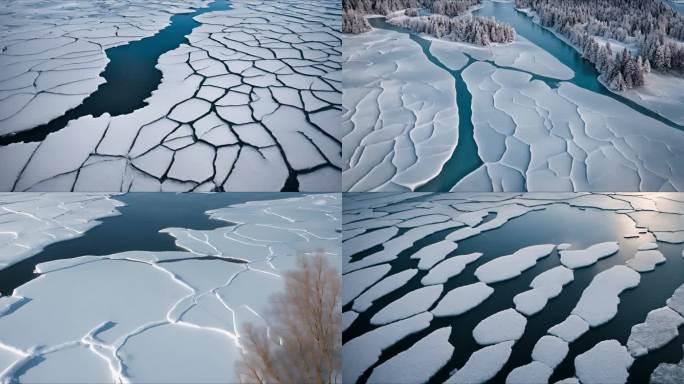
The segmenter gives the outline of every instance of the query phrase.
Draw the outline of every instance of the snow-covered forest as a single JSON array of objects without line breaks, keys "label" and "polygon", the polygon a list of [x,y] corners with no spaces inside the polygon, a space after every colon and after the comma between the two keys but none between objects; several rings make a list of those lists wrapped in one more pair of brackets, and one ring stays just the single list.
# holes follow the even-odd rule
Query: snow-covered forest
[{"label": "snow-covered forest", "polygon": [[[376,14],[389,15],[399,10],[405,10],[403,16],[387,19],[391,23],[421,33],[426,33],[445,40],[464,42],[484,46],[494,43],[503,43],[512,42],[515,38],[515,32],[513,28],[507,25],[487,18],[463,15],[472,7],[479,4],[481,0],[343,0],[343,33],[361,33],[371,29],[364,17],[367,14]],[[419,16],[421,9],[426,9],[433,13],[429,16]],[[465,16],[461,18],[453,18],[460,15]]]},{"label": "snow-covered forest", "polygon": [[513,28],[506,24],[498,22],[493,19],[474,16],[465,16],[462,18],[451,18],[447,16],[434,14],[429,16],[394,18],[389,20],[390,23],[412,30],[419,33],[426,33],[441,39],[452,41],[463,42],[482,46],[486,46],[495,43],[507,43],[512,42],[515,38],[515,32]]},{"label": "snow-covered forest", "polygon": [[[644,84],[644,75],[652,69],[659,72],[684,71],[684,17],[659,0],[578,0],[570,2],[559,0],[516,0],[516,7],[522,9],[531,9],[537,14],[542,25],[554,29],[582,50],[584,57],[594,63],[602,78],[612,89],[621,90],[638,87]],[[634,48],[630,50],[625,48],[617,49],[611,46],[607,39],[611,39]]]}]

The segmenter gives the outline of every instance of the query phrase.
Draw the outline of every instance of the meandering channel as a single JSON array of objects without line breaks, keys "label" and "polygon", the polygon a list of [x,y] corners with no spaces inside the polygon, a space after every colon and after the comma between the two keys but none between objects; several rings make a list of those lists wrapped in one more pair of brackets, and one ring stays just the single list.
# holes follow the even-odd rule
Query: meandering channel
[{"label": "meandering channel", "polygon": [[170,24],[155,35],[123,45],[107,49],[105,53],[109,61],[101,75],[106,81],[78,106],[68,111],[63,115],[45,124],[32,129],[0,137],[0,146],[20,142],[34,142],[44,140],[46,136],[65,127],[72,120],[88,115],[99,116],[105,113],[115,116],[130,113],[147,105],[145,101],[160,84],[162,73],[156,66],[161,55],[178,47],[189,40],[185,37],[201,24],[193,18],[208,12],[230,10],[231,6],[229,0],[215,0],[207,6],[189,13],[175,14],[170,19]]},{"label": "meandering channel", "polygon": [[473,137],[474,131],[471,116],[472,97],[461,75],[462,71],[466,69],[474,60],[470,57],[466,65],[458,70],[453,70],[446,66],[430,52],[431,42],[408,30],[388,23],[384,17],[368,18],[371,27],[408,34],[411,39],[419,45],[427,58],[435,65],[451,74],[454,79],[456,90],[456,100],[459,116],[459,125],[458,145],[452,156],[444,165],[440,174],[416,190],[419,191],[447,191],[461,179],[483,164],[477,152],[477,146]]},{"label": "meandering channel", "polygon": [[[638,112],[673,128],[684,131],[684,127],[657,113],[611,91],[598,80],[599,74],[591,63],[582,57],[577,50],[550,31],[534,22],[525,14],[515,9],[513,3],[505,2],[484,1],[481,8],[473,12],[477,16],[493,17],[514,27],[516,32],[553,56],[563,64],[572,69],[575,74],[568,82],[592,92],[607,96]],[[472,97],[462,77],[462,72],[475,60],[468,55],[468,63],[459,70],[451,70],[430,52],[431,41],[423,38],[417,33],[388,23],[384,17],[374,17],[368,19],[372,27],[406,34],[420,46],[427,59],[435,65],[451,74],[455,81],[457,106],[459,115],[459,128],[458,145],[452,156],[444,165],[439,175],[417,189],[417,191],[448,191],[462,179],[483,164],[478,154],[478,149],[474,137],[472,118]],[[539,80],[544,82],[552,89],[558,88],[563,81],[538,75],[518,69],[498,65],[492,61],[484,60],[497,68],[521,71],[532,75],[532,80]],[[675,7],[679,4],[671,4]]]}]

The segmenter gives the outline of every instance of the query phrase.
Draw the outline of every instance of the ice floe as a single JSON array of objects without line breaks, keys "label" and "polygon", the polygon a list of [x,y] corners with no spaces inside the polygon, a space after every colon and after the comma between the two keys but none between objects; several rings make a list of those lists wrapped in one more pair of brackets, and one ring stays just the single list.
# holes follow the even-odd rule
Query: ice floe
[{"label": "ice floe", "polygon": [[521,293],[515,296],[513,300],[516,306],[516,310],[528,316],[532,315],[542,310],[545,306],[548,300],[557,296],[561,293],[562,287],[572,281],[574,277],[572,270],[562,266],[558,266],[543,272],[534,278],[530,285],[532,289]]},{"label": "ice floe", "polygon": [[652,373],[650,379],[651,383],[656,384],[674,384],[681,383],[684,379],[684,358],[683,360],[677,364],[662,363],[658,365]]},{"label": "ice floe", "polygon": [[453,79],[448,72],[438,69],[423,55],[421,48],[406,35],[384,30],[375,30],[359,35],[345,35],[345,48],[343,56],[343,72],[344,84],[342,128],[343,134],[343,191],[414,190],[438,175],[446,161],[452,156],[458,140],[458,117]]},{"label": "ice floe", "polygon": [[[354,300],[353,309],[359,312],[363,312],[372,305],[373,301],[405,285],[418,271],[415,269],[410,269],[386,277],[374,285]],[[345,284],[350,284],[350,282],[345,276]]]},{"label": "ice floe", "polygon": [[550,244],[544,244],[527,247],[519,250],[510,255],[498,257],[477,268],[475,274],[479,280],[485,283],[494,283],[510,279],[520,275],[524,271],[534,266],[538,260],[549,255],[554,249],[556,245]]},{"label": "ice floe", "polygon": [[678,327],[684,324],[684,318],[668,307],[662,307],[649,312],[644,322],[633,326],[630,333],[627,343],[627,347],[632,356],[637,357],[646,354],[650,351],[660,348],[678,336]]},{"label": "ice floe", "polygon": [[527,318],[511,308],[504,310],[496,313],[482,320],[473,330],[473,337],[478,344],[483,345],[497,344],[505,341],[518,340],[524,332],[527,322]]},{"label": "ice floe", "polygon": [[443,327],[431,333],[414,344],[407,350],[398,354],[391,359],[375,368],[368,379],[368,383],[417,383],[426,382],[451,358],[454,348],[448,341],[451,331],[451,327]]},{"label": "ice floe", "polygon": [[505,364],[510,356],[514,341],[508,341],[488,346],[478,350],[472,354],[464,366],[451,376],[446,382],[457,384],[469,384],[484,383],[494,377]]},{"label": "ice floe", "polygon": [[46,246],[53,243],[81,236],[90,229],[100,224],[100,219],[120,214],[117,208],[125,205],[110,195],[100,194],[77,194],[59,193],[41,194],[37,193],[17,194],[6,193],[0,195],[0,270],[38,253]]},{"label": "ice floe", "polygon": [[[452,277],[459,275],[467,265],[475,261],[481,257],[482,253],[477,252],[469,254],[453,256],[441,262],[429,270],[428,274],[421,279],[421,283],[424,285],[438,284],[442,284]],[[421,259],[422,262],[425,259]]]},{"label": "ice floe", "polygon": [[592,280],[588,287],[584,290],[580,299],[572,312],[586,321],[590,326],[594,327],[602,324],[613,318],[617,312],[617,308],[620,302],[619,296],[624,290],[635,287],[639,284],[641,276],[633,270],[624,266],[614,266],[596,275]]},{"label": "ice floe", "polygon": [[595,244],[585,249],[577,250],[566,250],[560,251],[560,259],[562,264],[569,268],[575,269],[588,266],[596,263],[599,259],[607,257],[614,254],[619,251],[619,246],[617,242],[607,242],[603,243]]},{"label": "ice floe", "polygon": [[363,372],[376,362],[382,351],[406,336],[419,331],[428,327],[433,315],[429,313],[422,313],[409,318],[392,323],[381,327],[357,337],[347,342],[343,346],[343,376],[345,381],[352,382],[356,382]]},{"label": "ice floe", "polygon": [[606,340],[599,343],[586,352],[577,356],[575,360],[575,365],[577,376],[582,384],[626,383],[628,375],[628,370],[631,366],[634,360],[625,347],[615,340]]},{"label": "ice floe", "polygon": [[420,288],[412,291],[384,307],[371,318],[371,323],[376,325],[387,324],[410,316],[428,310],[439,297],[443,290],[443,285],[432,285],[426,287]]},{"label": "ice floe", "polygon": [[435,316],[456,316],[466,312],[476,307],[489,297],[495,290],[482,282],[472,284],[455,288],[449,291],[439,302],[432,312]]}]

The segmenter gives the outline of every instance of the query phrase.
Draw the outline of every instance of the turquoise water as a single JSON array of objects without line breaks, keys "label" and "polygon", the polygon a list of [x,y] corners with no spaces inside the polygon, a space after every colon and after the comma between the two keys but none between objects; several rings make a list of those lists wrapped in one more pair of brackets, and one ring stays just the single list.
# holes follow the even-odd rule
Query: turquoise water
[{"label": "turquoise water", "polygon": [[431,42],[414,33],[386,22],[384,18],[370,18],[369,22],[375,28],[390,30],[402,33],[407,33],[411,39],[419,45],[427,58],[433,63],[442,69],[450,73],[454,80],[457,91],[456,95],[459,117],[459,133],[457,150],[444,166],[440,175],[418,189],[418,191],[442,191],[449,190],[462,178],[479,167],[482,163],[477,152],[477,147],[473,135],[474,131],[471,116],[472,97],[461,75],[462,71],[474,60],[469,59],[468,64],[459,70],[451,70],[438,59],[430,53]]},{"label": "turquoise water", "polygon": [[[642,114],[652,118],[675,129],[684,130],[684,126],[679,125],[660,115],[623,97],[612,92],[597,80],[599,74],[590,62],[582,58],[581,54],[550,31],[533,22],[531,18],[515,9],[513,3],[507,3],[484,1],[482,8],[473,13],[477,15],[496,18],[513,26],[516,32],[552,55],[575,72],[575,76],[567,81],[582,88],[611,98]],[[444,166],[440,174],[432,180],[417,189],[419,191],[448,191],[461,179],[476,169],[482,164],[473,135],[472,112],[472,97],[461,75],[466,66],[459,70],[451,70],[429,52],[431,42],[408,30],[387,23],[384,18],[370,18],[370,22],[373,27],[409,34],[410,38],[420,46],[427,59],[440,68],[450,73],[454,79],[457,93],[457,102],[459,117],[459,143],[453,155]],[[562,81],[555,79],[532,74],[532,79],[542,81],[552,88],[557,88]],[[491,61],[486,61],[495,67],[507,69],[511,68],[497,65]],[[679,3],[680,9],[684,9],[684,5]],[[468,64],[473,63],[471,58]]]},{"label": "turquoise water", "polygon": [[187,41],[186,36],[190,34],[194,28],[201,24],[193,18],[208,12],[230,10],[231,6],[229,0],[216,0],[206,7],[187,13],[173,15],[168,26],[152,36],[104,51],[110,61],[101,75],[106,81],[80,105],[48,123],[30,130],[6,136],[0,138],[0,146],[23,141],[27,142],[42,141],[49,133],[57,131],[66,126],[69,121],[88,115],[99,116],[107,112],[113,116],[127,114],[147,105],[145,101],[160,84],[162,76],[161,71],[155,67],[161,55],[176,48]]},{"label": "turquoise water", "polygon": [[[562,63],[575,71],[575,77],[568,81],[584,89],[610,97],[643,114],[674,128],[684,130],[684,126],[679,125],[664,117],[627,99],[612,92],[600,83],[597,78],[599,74],[591,63],[583,58],[579,52],[559,38],[555,34],[533,22],[531,18],[515,9],[513,3],[505,3],[485,1],[482,8],[473,13],[480,16],[494,17],[513,26],[518,34],[524,37],[551,54]],[[558,84],[550,83],[550,87],[555,88]]]}]

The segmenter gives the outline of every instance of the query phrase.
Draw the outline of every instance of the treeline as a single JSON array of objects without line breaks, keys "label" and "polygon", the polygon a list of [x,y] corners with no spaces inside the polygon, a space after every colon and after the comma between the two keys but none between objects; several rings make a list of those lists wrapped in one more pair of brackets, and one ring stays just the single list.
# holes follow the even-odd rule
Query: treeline
[{"label": "treeline", "polygon": [[342,17],[342,32],[345,33],[357,34],[369,31],[371,28],[364,15],[360,12],[354,10],[350,10],[344,9]]},{"label": "treeline", "polygon": [[[681,42],[684,38],[684,17],[659,0],[577,0],[569,2],[565,0],[516,0],[516,8],[529,8],[536,12],[542,25],[554,29],[582,50],[584,56],[594,64],[605,82],[615,89],[619,90],[636,87],[643,85],[643,75],[651,69],[663,72],[672,70],[684,71],[684,46]],[[615,57],[610,46],[599,42],[595,37],[601,37],[635,45],[637,50],[636,55],[624,49]]]},{"label": "treeline", "polygon": [[590,43],[586,44],[583,52],[583,56],[595,65],[600,74],[601,78],[613,89],[620,91],[641,86],[644,84],[644,74],[651,71],[651,65],[649,59],[644,59],[639,55],[635,57],[626,47],[614,54],[613,49],[610,43],[602,44],[597,42],[593,37]]},{"label": "treeline", "polygon": [[467,16],[460,18],[450,18],[446,16],[433,14],[429,16],[394,18],[389,20],[390,23],[406,28],[419,33],[425,33],[445,40],[468,43],[482,46],[486,46],[492,43],[508,43],[515,40],[515,30],[510,26],[506,24],[500,23],[493,19],[475,16]]},{"label": "treeline", "polygon": [[406,15],[411,17],[419,15],[419,10],[423,8],[428,9],[435,14],[445,15],[451,17],[461,15],[473,6],[479,4],[481,0],[343,0],[343,18],[342,28],[344,33],[361,33],[370,30],[370,27],[363,16],[370,14],[390,15],[392,13],[401,10],[406,10]]}]

